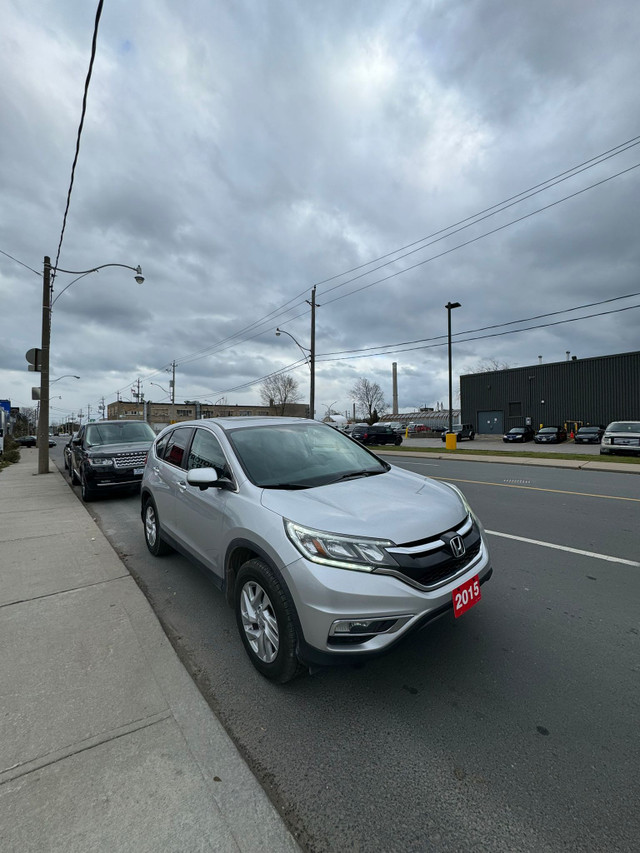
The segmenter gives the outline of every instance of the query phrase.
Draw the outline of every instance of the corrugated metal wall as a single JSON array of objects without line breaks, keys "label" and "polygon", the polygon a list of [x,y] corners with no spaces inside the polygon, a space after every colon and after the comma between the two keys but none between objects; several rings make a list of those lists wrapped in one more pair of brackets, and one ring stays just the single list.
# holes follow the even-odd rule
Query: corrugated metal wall
[{"label": "corrugated metal wall", "polygon": [[640,419],[640,351],[596,358],[579,359],[478,374],[469,374],[460,377],[462,421],[476,424],[479,432],[483,431],[479,418],[482,412],[502,411],[504,430],[524,424],[529,417],[534,427],[577,423],[606,425],[614,420]]}]

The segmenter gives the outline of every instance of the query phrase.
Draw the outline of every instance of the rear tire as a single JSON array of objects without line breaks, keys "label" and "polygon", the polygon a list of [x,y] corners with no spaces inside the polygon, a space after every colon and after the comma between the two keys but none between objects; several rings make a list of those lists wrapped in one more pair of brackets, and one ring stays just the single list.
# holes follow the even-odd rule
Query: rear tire
[{"label": "rear tire", "polygon": [[280,582],[270,567],[261,559],[251,559],[241,567],[236,580],[234,596],[237,625],[246,651],[254,667],[266,678],[281,684],[292,680],[302,669],[296,655],[297,638],[292,605]]},{"label": "rear tire", "polygon": [[148,549],[153,556],[160,557],[169,553],[173,550],[162,537],[160,524],[156,506],[153,499],[149,498],[145,501],[143,513],[143,518],[145,541]]}]

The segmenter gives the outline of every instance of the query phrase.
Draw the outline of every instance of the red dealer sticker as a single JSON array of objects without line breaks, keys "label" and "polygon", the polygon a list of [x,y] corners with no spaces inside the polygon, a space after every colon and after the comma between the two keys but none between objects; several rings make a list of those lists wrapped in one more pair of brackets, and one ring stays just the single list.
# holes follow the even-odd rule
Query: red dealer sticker
[{"label": "red dealer sticker", "polygon": [[457,618],[478,602],[481,598],[479,578],[477,575],[452,591],[454,615]]}]

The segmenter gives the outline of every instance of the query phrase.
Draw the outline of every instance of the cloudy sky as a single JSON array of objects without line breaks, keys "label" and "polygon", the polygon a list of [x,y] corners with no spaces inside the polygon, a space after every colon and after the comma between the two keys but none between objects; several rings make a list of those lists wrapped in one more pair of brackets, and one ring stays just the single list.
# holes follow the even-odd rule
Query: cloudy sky
[{"label": "cloudy sky", "polygon": [[[350,391],[361,376],[377,382],[391,402],[393,361],[398,364],[400,410],[447,401],[446,302],[462,303],[452,314],[456,375],[491,361],[514,366],[564,360],[566,351],[581,358],[640,349],[640,167],[640,4],[635,0],[388,0],[105,0],[74,181],[58,267],[80,271],[108,263],[142,265],[146,281],[139,287],[131,271],[113,266],[85,277],[60,294],[76,276],[58,272],[53,287],[51,376],[80,375],[52,384],[51,421],[121,398],[129,399],[138,382],[147,400],[167,400],[171,363],[176,363],[176,398],[258,404],[261,378],[289,367],[308,400],[309,371],[294,340],[274,332],[278,325],[309,347],[311,287],[316,283],[316,415],[351,409]],[[0,65],[0,397],[27,407],[39,375],[26,371],[25,351],[40,344],[43,257],[57,258],[91,51],[98,0],[3,0]]]}]

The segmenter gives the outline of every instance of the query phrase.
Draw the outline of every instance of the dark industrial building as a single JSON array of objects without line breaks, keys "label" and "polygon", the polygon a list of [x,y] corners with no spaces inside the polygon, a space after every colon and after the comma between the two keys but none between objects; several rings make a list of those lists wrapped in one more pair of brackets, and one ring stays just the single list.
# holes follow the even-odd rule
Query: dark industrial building
[{"label": "dark industrial building", "polygon": [[640,351],[607,356],[579,359],[568,355],[565,361],[460,376],[461,422],[476,424],[477,434],[500,434],[514,427],[529,424],[537,429],[541,426],[566,426],[570,430],[582,425],[607,424],[615,420],[640,420]]}]

